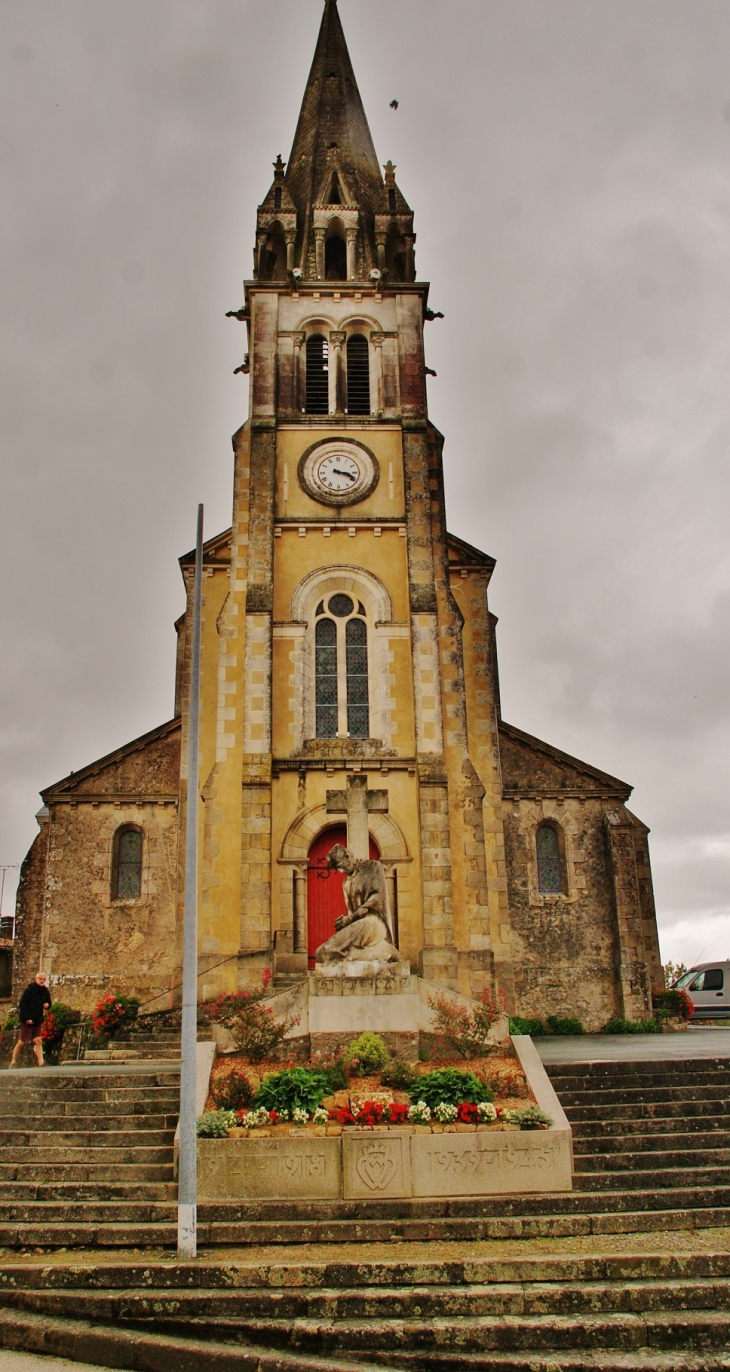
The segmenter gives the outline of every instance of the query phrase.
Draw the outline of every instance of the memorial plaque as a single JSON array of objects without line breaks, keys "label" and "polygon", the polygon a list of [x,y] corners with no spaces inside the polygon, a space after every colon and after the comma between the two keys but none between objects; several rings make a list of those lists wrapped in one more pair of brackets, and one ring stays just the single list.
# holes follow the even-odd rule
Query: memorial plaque
[{"label": "memorial plaque", "polygon": [[342,1136],[343,1152],[344,1198],[364,1198],[399,1197],[411,1195],[410,1173],[410,1138],[404,1131],[349,1131]]}]

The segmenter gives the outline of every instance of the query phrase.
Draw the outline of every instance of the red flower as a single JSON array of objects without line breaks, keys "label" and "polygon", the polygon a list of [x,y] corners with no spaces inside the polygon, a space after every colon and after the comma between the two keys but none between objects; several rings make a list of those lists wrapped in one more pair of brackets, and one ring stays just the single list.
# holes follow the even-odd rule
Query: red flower
[{"label": "red flower", "polygon": [[458,1104],[458,1121],[469,1124],[474,1124],[479,1122],[479,1114],[477,1105],[465,1102]]},{"label": "red flower", "polygon": [[389,1122],[397,1125],[406,1123],[408,1114],[408,1104],[404,1104],[392,1103],[389,1108]]}]

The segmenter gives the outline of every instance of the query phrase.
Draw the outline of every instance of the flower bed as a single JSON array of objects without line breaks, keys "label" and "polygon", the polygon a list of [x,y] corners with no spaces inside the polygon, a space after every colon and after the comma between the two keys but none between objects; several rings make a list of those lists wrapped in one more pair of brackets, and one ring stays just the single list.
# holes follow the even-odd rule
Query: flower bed
[{"label": "flower bed", "polygon": [[[199,1132],[205,1137],[291,1136],[303,1131],[322,1136],[336,1136],[352,1128],[379,1130],[401,1128],[436,1133],[549,1128],[550,1117],[539,1111],[518,1059],[502,1057],[477,1060],[465,1071],[463,1061],[431,1070],[428,1064],[410,1064],[411,1082],[408,1092],[381,1086],[381,1076],[388,1076],[388,1069],[368,1077],[352,1077],[347,1087],[327,1094],[328,1070],[319,1060],[307,1067],[256,1063],[239,1058],[215,1065],[205,1115],[199,1120]],[[240,1109],[225,1109],[226,1081],[232,1099],[250,1089],[250,1104]]]}]

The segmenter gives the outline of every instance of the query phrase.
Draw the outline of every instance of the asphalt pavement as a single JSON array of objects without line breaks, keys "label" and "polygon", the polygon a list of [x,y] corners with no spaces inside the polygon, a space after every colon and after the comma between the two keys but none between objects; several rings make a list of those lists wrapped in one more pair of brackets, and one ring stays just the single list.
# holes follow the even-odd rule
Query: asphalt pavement
[{"label": "asphalt pavement", "polygon": [[554,1064],[608,1061],[641,1061],[682,1060],[708,1058],[730,1058],[730,1028],[690,1027],[686,1031],[658,1034],[633,1034],[623,1035],[589,1034],[571,1037],[538,1037],[533,1040],[543,1064]]}]

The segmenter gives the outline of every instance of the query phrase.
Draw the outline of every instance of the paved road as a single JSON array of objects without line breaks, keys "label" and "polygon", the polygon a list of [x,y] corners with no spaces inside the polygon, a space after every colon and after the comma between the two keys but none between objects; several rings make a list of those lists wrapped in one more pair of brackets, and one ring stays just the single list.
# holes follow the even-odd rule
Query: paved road
[{"label": "paved road", "polygon": [[696,1058],[730,1058],[730,1028],[690,1028],[686,1031],[662,1034],[614,1035],[594,1034],[577,1037],[537,1037],[534,1042],[542,1061],[548,1064],[602,1061],[655,1061],[664,1059],[681,1060]]},{"label": "paved road", "polygon": [[4,1350],[0,1350],[0,1372],[107,1372],[107,1369],[102,1369],[94,1365],[61,1359],[52,1356],[40,1355]]}]

